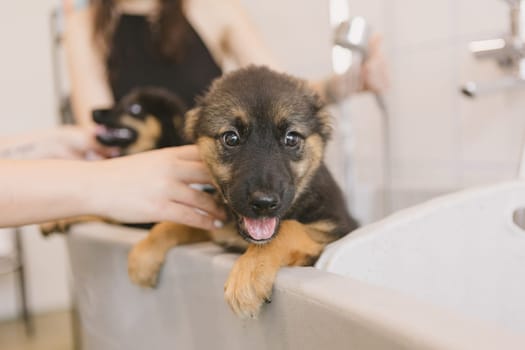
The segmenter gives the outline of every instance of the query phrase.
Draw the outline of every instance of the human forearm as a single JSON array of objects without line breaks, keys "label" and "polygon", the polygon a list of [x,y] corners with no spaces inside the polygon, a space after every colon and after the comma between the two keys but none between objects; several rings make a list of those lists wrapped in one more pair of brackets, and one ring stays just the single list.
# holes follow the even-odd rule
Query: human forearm
[{"label": "human forearm", "polygon": [[91,8],[88,7],[80,10],[71,12],[66,15],[66,29],[64,37],[64,44],[66,53],[68,73],[70,77],[71,85],[71,97],[74,116],[79,125],[84,126],[93,126],[93,122],[91,118],[91,113],[94,108],[106,108],[113,105],[113,98],[107,80],[103,56],[93,39],[92,35],[93,29],[93,21]]},{"label": "human forearm", "polygon": [[71,159],[83,159],[89,154],[93,154],[98,153],[102,154],[106,151],[96,142],[93,132],[88,129],[74,126],[64,126],[46,130],[33,131],[9,137],[4,137],[0,138],[0,159]]},{"label": "human forearm", "polygon": [[27,134],[19,137],[5,137],[1,138],[0,143],[0,159],[25,159],[29,157],[34,151],[36,146],[34,140],[32,139],[32,135]]},{"label": "human forearm", "polygon": [[98,214],[93,211],[92,184],[96,177],[93,167],[88,163],[80,161],[69,161],[53,160],[31,161],[0,160],[0,227],[13,226],[31,223],[35,223],[86,214]]},{"label": "human forearm", "polygon": [[35,223],[77,216],[89,215],[100,216],[126,223],[171,221],[206,229],[217,228],[217,219],[224,219],[224,213],[209,194],[191,188],[189,184],[203,184],[211,182],[208,171],[201,161],[196,146],[192,145],[147,152],[132,156],[106,160],[88,162],[82,161],[55,160],[33,161],[0,160],[0,227]]}]

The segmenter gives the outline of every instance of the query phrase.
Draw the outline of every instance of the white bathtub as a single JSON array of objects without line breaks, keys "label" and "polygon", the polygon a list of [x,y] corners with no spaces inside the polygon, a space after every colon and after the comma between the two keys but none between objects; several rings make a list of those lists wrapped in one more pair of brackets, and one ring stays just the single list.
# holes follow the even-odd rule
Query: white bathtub
[{"label": "white bathtub", "polygon": [[513,214],[518,208],[525,208],[525,182],[513,182],[486,188],[466,191],[446,196],[400,212],[378,223],[363,228],[328,247],[317,264],[318,268],[397,292],[444,308],[452,311],[492,323],[495,329],[504,329],[525,335],[525,231],[514,223]]},{"label": "white bathtub", "polygon": [[126,272],[126,256],[130,246],[144,235],[142,231],[100,224],[81,225],[74,228],[68,240],[76,286],[76,296],[80,315],[84,349],[251,349],[462,349],[525,349],[525,287],[525,232],[512,225],[512,209],[525,204],[525,184],[513,183],[491,188],[448,196],[397,214],[381,222],[361,229],[327,249],[315,268],[285,268],[277,275],[272,304],[265,306],[258,320],[238,320],[223,301],[223,284],[236,257],[209,243],[172,249],[161,274],[160,284],[157,290],[143,290],[129,283]]}]

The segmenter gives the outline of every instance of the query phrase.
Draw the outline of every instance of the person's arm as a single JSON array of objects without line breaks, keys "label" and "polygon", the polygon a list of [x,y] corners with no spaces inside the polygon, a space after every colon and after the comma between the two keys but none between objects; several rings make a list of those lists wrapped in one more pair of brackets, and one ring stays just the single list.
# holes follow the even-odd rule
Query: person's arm
[{"label": "person's arm", "polygon": [[45,159],[49,158],[70,159],[84,159],[88,156],[93,156],[110,151],[105,149],[96,142],[94,134],[87,129],[75,126],[63,126],[45,130],[32,131],[12,136],[0,137],[0,159]]},{"label": "person's arm", "polygon": [[70,9],[65,10],[65,24],[64,43],[66,54],[69,79],[71,83],[71,97],[74,116],[77,122],[82,126],[92,126],[93,122],[91,118],[91,113],[94,108],[102,108],[112,106],[114,101],[112,95],[106,75],[106,71],[103,58],[93,39],[93,14],[91,6],[84,6],[80,8]]},{"label": "person's arm", "polygon": [[109,218],[121,222],[148,222],[171,221],[207,229],[217,228],[217,218],[221,219],[225,216],[210,195],[191,188],[190,183],[210,183],[209,173],[200,159],[196,146],[184,146],[142,153],[138,155],[108,160],[90,162],[66,160],[0,160],[0,227],[5,227],[38,223],[83,215],[93,215]]},{"label": "person's arm", "polygon": [[221,16],[225,27],[223,34],[223,42],[226,53],[234,59],[236,64],[241,67],[251,64],[264,65],[281,72],[283,68],[265,43],[261,35],[244,9],[239,0],[227,0],[222,3],[221,10],[217,15]]},{"label": "person's arm", "polygon": [[309,82],[328,103],[336,103],[346,98],[355,93],[364,92],[383,93],[389,88],[389,77],[387,65],[384,53],[382,47],[382,37],[377,34],[373,34],[368,45],[368,55],[362,64],[361,69],[357,71],[350,69],[345,73],[341,74],[333,74],[323,79]]}]

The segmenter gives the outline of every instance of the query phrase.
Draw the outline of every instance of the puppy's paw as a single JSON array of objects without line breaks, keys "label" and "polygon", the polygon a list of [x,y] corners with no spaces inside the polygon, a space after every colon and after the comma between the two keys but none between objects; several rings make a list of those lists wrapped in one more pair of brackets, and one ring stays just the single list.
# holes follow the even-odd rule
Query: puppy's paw
[{"label": "puppy's paw", "polygon": [[159,272],[164,261],[164,255],[160,253],[151,245],[147,239],[140,242],[132,248],[128,256],[128,274],[131,281],[136,284],[143,287],[154,288],[157,284]]},{"label": "puppy's paw", "polygon": [[276,269],[253,261],[242,255],[235,264],[231,272],[225,285],[225,298],[228,303],[235,314],[241,318],[256,318],[259,314],[261,307],[264,303],[271,303],[272,288],[276,273]]},{"label": "puppy's paw", "polygon": [[54,233],[66,233],[69,228],[71,225],[71,221],[67,220],[56,220],[58,221],[49,222],[42,224],[39,226],[41,234],[44,236],[48,236]]}]

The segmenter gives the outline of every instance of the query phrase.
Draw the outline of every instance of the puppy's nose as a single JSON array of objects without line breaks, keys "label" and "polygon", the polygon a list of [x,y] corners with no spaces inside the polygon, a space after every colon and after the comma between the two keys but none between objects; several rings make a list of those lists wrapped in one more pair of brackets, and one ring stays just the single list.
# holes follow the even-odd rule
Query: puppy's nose
[{"label": "puppy's nose", "polygon": [[280,200],[278,195],[274,193],[270,193],[257,191],[251,194],[250,205],[255,214],[260,215],[270,215],[274,213],[280,204]]},{"label": "puppy's nose", "polygon": [[96,109],[92,111],[92,117],[95,122],[99,124],[102,124],[107,123],[111,113],[111,109]]}]

